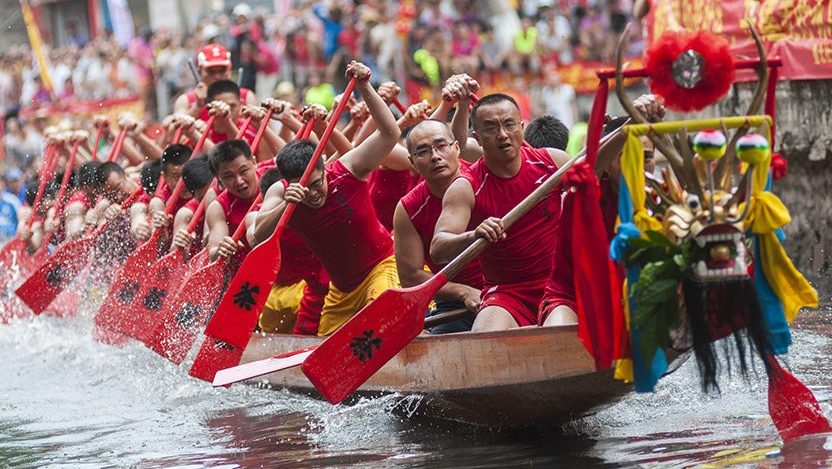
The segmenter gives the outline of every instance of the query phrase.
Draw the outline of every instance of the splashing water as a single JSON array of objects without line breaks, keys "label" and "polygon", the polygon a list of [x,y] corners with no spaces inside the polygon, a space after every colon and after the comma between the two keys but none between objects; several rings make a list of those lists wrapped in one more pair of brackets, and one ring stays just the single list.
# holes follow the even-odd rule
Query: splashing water
[{"label": "splashing water", "polygon": [[[0,377],[0,466],[27,467],[241,467],[264,466],[504,467],[510,465],[563,465],[584,467],[639,466],[686,467],[702,464],[798,464],[825,465],[832,456],[825,436],[808,437],[782,449],[767,412],[765,376],[759,363],[759,378],[721,377],[722,396],[702,396],[695,363],[691,360],[659,384],[656,394],[633,395],[608,408],[562,427],[495,434],[485,429],[409,419],[420,402],[420,397],[391,395],[346,406],[333,406],[321,401],[262,386],[237,386],[217,389],[187,376],[187,363],[178,368],[133,341],[121,349],[98,343],[92,337],[92,305],[86,304],[78,316],[70,318],[48,317],[18,318],[0,327]],[[828,416],[831,380],[829,310],[804,315],[795,333],[795,344],[789,363],[794,373],[811,387]]]}]

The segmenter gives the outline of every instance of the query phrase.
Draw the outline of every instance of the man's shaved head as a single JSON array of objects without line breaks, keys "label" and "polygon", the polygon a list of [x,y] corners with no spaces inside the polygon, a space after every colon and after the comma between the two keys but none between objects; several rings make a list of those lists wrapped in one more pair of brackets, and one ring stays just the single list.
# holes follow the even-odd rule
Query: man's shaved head
[{"label": "man's shaved head", "polygon": [[413,153],[413,146],[414,136],[427,131],[429,134],[442,133],[446,137],[449,142],[454,140],[454,138],[451,130],[447,123],[443,121],[435,119],[428,119],[420,122],[411,128],[407,135],[405,142],[405,145],[409,153]]}]

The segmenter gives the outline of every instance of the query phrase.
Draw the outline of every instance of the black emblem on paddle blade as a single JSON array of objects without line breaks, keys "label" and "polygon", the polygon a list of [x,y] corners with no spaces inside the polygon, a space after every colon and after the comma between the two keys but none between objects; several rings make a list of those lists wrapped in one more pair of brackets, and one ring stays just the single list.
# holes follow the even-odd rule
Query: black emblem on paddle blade
[{"label": "black emblem on paddle blade", "polygon": [[68,273],[67,269],[61,264],[55,266],[46,273],[45,277],[46,283],[52,287],[60,286],[65,280]]},{"label": "black emblem on paddle blade", "polygon": [[138,290],[139,290],[140,286],[137,282],[125,282],[119,290],[116,295],[117,299],[122,303],[127,304],[132,303]]},{"label": "black emblem on paddle blade", "polygon": [[157,311],[161,308],[163,304],[163,300],[166,295],[166,291],[162,289],[156,287],[152,287],[148,293],[143,299],[143,303],[146,308],[153,311]]},{"label": "black emblem on paddle blade", "polygon": [[234,350],[234,346],[231,345],[226,342],[216,339],[215,338],[214,348],[217,349]]},{"label": "black emblem on paddle blade", "polygon": [[362,363],[372,358],[372,352],[374,347],[377,351],[381,348],[382,339],[379,337],[374,337],[374,332],[372,329],[363,332],[363,336],[353,338],[349,345],[352,350],[354,356],[356,356]]},{"label": "black emblem on paddle blade", "polygon": [[259,286],[251,286],[249,282],[245,282],[234,296],[234,304],[239,307],[244,309],[249,312],[256,303],[255,295],[260,292]]},{"label": "black emblem on paddle blade", "polygon": [[201,313],[201,308],[190,303],[185,303],[180,310],[176,313],[175,318],[176,323],[183,329],[189,329],[195,325],[195,317]]}]

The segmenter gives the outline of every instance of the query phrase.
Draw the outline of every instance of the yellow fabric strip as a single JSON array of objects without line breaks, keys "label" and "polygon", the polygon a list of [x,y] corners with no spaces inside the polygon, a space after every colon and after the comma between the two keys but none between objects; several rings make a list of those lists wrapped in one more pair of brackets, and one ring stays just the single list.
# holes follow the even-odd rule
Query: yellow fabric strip
[{"label": "yellow fabric strip", "polygon": [[643,237],[647,230],[662,231],[662,225],[645,211],[646,198],[644,172],[644,150],[639,136],[632,132],[628,132],[621,160],[621,171],[628,188],[633,208],[633,223],[641,232]]},{"label": "yellow fabric strip", "polygon": [[42,49],[42,45],[41,36],[30,7],[26,0],[21,0],[21,5],[23,17],[32,49],[35,53],[38,64],[40,76],[43,84],[50,92],[54,90],[53,84],[50,77],[46,61]]},{"label": "yellow fabric strip", "polygon": [[709,129],[732,128],[737,128],[747,125],[755,128],[765,123],[771,124],[770,116],[763,115],[757,116],[740,116],[720,118],[693,120],[687,120],[646,124],[640,124],[628,125],[624,127],[623,131],[628,134],[634,134],[638,136],[646,135],[650,131],[661,134],[672,133],[676,133],[685,128],[689,132],[695,132]]}]

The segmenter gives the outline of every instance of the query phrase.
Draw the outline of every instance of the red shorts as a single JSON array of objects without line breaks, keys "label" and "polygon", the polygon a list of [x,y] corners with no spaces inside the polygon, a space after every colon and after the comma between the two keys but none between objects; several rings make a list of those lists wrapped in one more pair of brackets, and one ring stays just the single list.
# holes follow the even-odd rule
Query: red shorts
[{"label": "red shorts", "polygon": [[481,309],[490,306],[497,306],[508,311],[520,327],[537,325],[538,307],[546,285],[547,279],[526,282],[485,287],[481,296]]},{"label": "red shorts", "polygon": [[573,300],[566,299],[549,296],[543,298],[540,304],[537,321],[538,325],[543,325],[547,318],[556,307],[561,306],[569,306],[573,311],[577,312],[577,303]]}]

